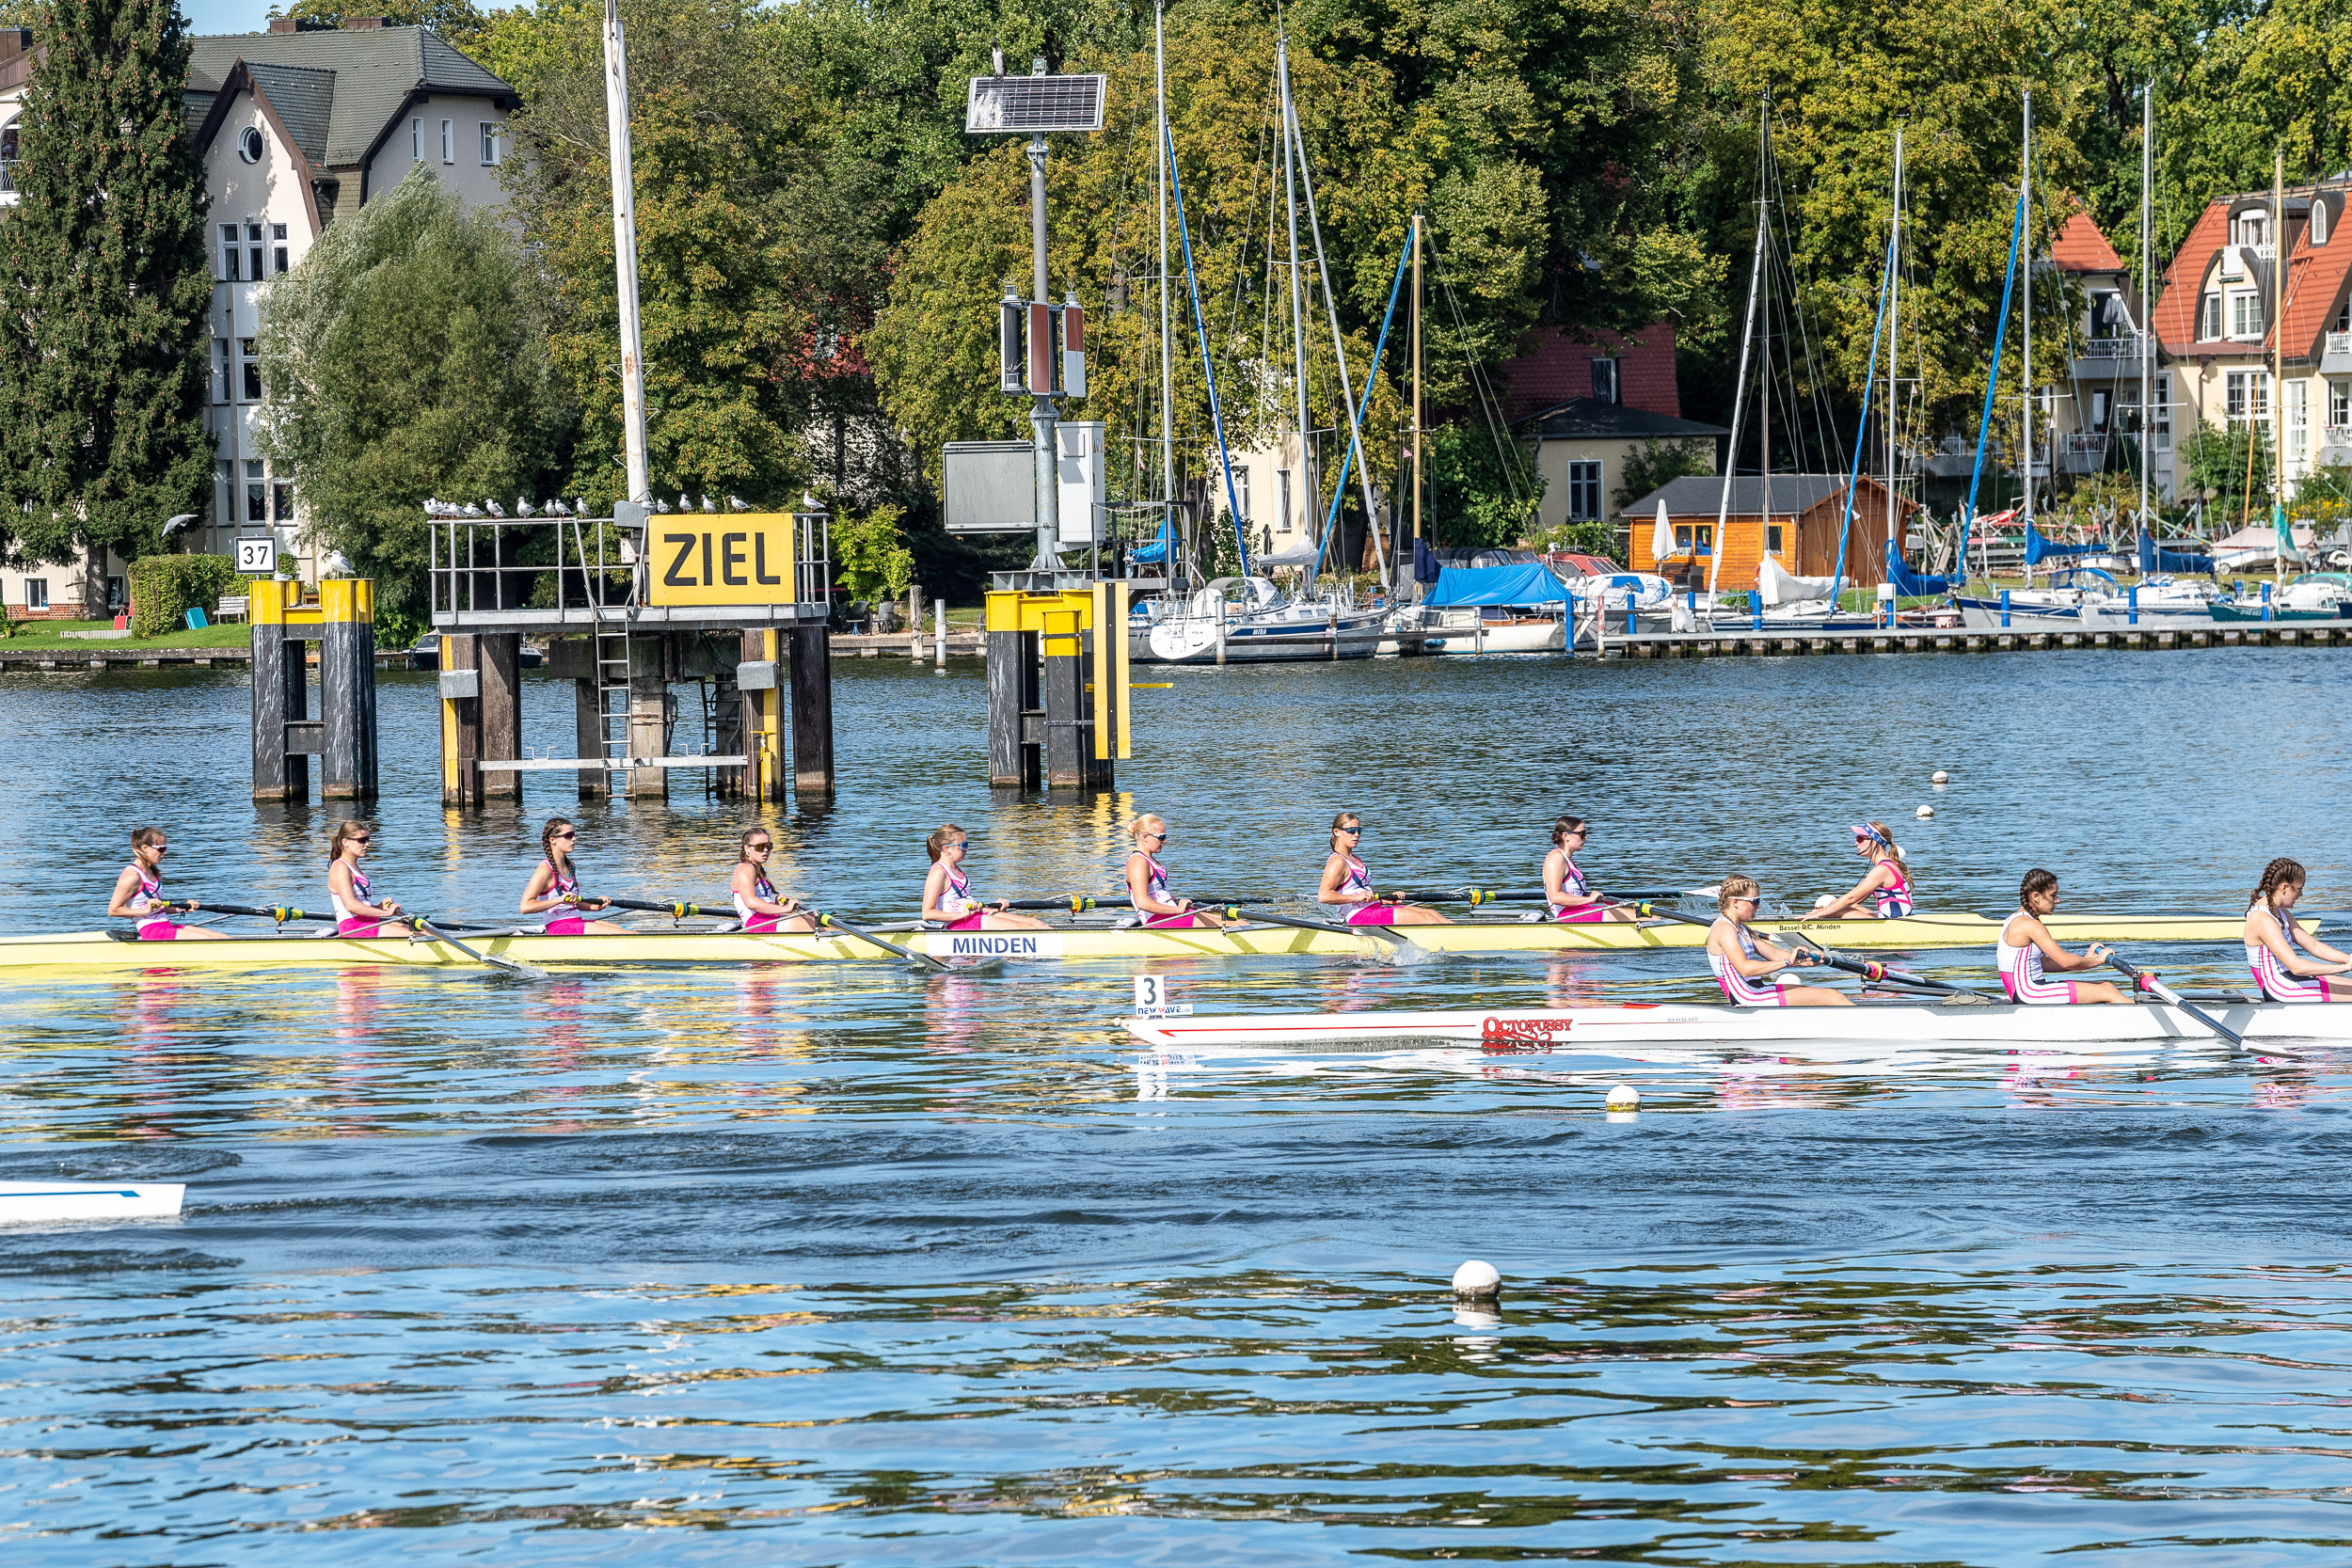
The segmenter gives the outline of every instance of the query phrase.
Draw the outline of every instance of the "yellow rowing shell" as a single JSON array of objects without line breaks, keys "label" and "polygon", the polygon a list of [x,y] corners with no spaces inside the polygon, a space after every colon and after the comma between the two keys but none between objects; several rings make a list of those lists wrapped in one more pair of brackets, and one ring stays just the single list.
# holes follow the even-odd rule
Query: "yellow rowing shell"
[{"label": "yellow rowing shell", "polygon": [[[167,942],[123,941],[103,932],[0,938],[0,970],[37,968],[105,972],[329,967],[476,968],[474,960],[444,942],[427,939],[268,936]],[[1093,927],[990,933],[931,931],[890,934],[890,940],[934,958],[1112,961],[1359,954],[1392,945],[1385,936],[1253,925],[1241,930]],[[594,968],[653,965],[898,961],[897,954],[845,933],[774,936],[650,929],[617,935],[469,935],[462,939],[484,954],[534,965]],[[1579,925],[1484,922],[1408,928],[1412,942],[1451,954],[1541,954],[1695,948],[1705,943],[1704,927],[1652,921]],[[1992,945],[2000,924],[1980,914],[1959,912],[1897,918],[1766,923],[1764,931],[1803,931],[1826,946],[1851,951],[1899,951]],[[2242,918],[2215,915],[2059,915],[2046,922],[2059,940],[2071,942],[2219,942],[2240,940]]]}]

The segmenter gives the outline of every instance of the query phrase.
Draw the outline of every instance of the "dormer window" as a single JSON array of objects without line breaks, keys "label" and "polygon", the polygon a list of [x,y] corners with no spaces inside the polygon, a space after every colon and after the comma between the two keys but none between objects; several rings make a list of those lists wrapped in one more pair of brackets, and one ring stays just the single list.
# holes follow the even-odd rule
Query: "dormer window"
[{"label": "dormer window", "polygon": [[2329,214],[2328,205],[2324,199],[2314,199],[2312,205],[2310,222],[2310,244],[2315,247],[2328,244],[2329,229]]},{"label": "dormer window", "polygon": [[238,152],[241,159],[247,164],[257,164],[261,162],[266,150],[265,141],[259,127],[247,126],[240,133],[237,143]]},{"label": "dormer window", "polygon": [[2267,243],[2268,228],[2268,214],[2256,211],[2238,214],[2232,219],[2231,231],[2231,244],[2259,248]]}]

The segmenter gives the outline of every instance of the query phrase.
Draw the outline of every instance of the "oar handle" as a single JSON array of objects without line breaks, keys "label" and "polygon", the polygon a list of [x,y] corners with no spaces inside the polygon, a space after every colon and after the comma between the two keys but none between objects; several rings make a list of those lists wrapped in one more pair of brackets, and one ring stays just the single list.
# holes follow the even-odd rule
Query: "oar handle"
[{"label": "oar handle", "polygon": [[1003,907],[1010,911],[1064,911],[1075,914],[1100,907],[1125,904],[1128,900],[1073,894],[1063,897],[1008,900]]},{"label": "oar handle", "polygon": [[174,901],[167,907],[173,910],[199,908],[205,911],[269,919],[279,924],[310,922],[332,923],[333,916],[309,913],[300,909],[288,906],[261,907],[197,900]]},{"label": "oar handle", "polygon": [[2244,1047],[2244,1038],[2240,1033],[2230,1028],[2164,984],[2156,974],[2140,970],[2110,950],[2106,956],[2106,962],[2131,979],[2134,990],[2152,993],[2160,1000],[2184,1011],[2199,1023],[2234,1047]]}]

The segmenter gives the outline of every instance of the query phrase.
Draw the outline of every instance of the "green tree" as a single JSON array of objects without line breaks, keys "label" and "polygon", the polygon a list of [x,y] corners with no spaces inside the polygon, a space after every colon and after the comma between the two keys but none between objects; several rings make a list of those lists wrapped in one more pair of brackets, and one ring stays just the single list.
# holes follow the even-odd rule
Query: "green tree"
[{"label": "green tree", "polygon": [[377,582],[379,615],[415,626],[425,610],[426,526],[421,504],[430,496],[468,500],[537,495],[571,418],[568,402],[551,373],[536,303],[541,292],[510,232],[493,218],[470,211],[421,165],[401,182],[324,233],[302,266],[272,281],[263,298],[262,363],[267,396],[262,436],[264,451],[292,470],[304,492],[315,537]]},{"label": "green tree", "polygon": [[1424,523],[1437,543],[1447,546],[1488,546],[1513,545],[1534,523],[1544,488],[1522,450],[1507,441],[1499,445],[1492,431],[1483,421],[1471,420],[1436,427],[1425,432],[1430,482]]},{"label": "green tree", "polygon": [[2267,522],[2272,471],[2268,429],[2256,423],[2221,427],[2200,423],[2182,445],[2186,482],[2179,493],[2184,501],[2204,500],[2203,520],[2207,535],[2217,537],[2237,530],[2243,522]]},{"label": "green tree", "polygon": [[9,413],[0,431],[12,554],[62,562],[80,546],[135,555],[160,547],[163,523],[174,514],[203,511],[214,458],[203,418],[210,285],[203,237],[206,202],[182,101],[189,53],[183,20],[171,0],[47,0],[38,27],[48,46],[34,66],[18,123],[21,157],[14,173],[19,203],[0,224],[0,396]]},{"label": "green tree", "polygon": [[478,38],[486,22],[483,12],[469,0],[381,0],[368,8],[350,8],[332,0],[295,0],[290,5],[273,5],[269,14],[272,19],[292,19],[326,27],[337,27],[351,16],[380,17],[390,26],[423,25],[461,48]]},{"label": "green tree", "polygon": [[914,580],[914,559],[899,528],[904,514],[897,506],[882,506],[861,519],[843,516],[835,519],[830,537],[838,585],[850,599],[879,603],[903,599]]}]

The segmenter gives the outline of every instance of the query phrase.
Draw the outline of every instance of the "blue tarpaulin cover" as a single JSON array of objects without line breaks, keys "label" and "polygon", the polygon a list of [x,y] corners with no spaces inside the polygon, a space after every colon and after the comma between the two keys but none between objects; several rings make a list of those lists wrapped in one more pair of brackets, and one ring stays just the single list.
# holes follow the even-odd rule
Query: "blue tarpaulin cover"
[{"label": "blue tarpaulin cover", "polygon": [[2053,542],[2044,536],[2029,522],[2026,527],[2025,560],[2029,566],[2050,557],[2067,557],[2106,552],[2109,547],[2102,544],[2065,545]]},{"label": "blue tarpaulin cover", "polygon": [[1569,596],[1565,586],[1546,567],[1534,564],[1485,567],[1444,567],[1422,602],[1432,606],[1513,606],[1565,602]]},{"label": "blue tarpaulin cover", "polygon": [[1908,567],[1896,542],[1890,539],[1886,544],[1887,578],[1894,585],[1899,595],[1905,597],[1928,597],[1951,592],[1953,578],[1946,576],[1931,576],[1915,573]]},{"label": "blue tarpaulin cover", "polygon": [[2144,529],[2139,531],[2137,545],[2139,568],[2142,574],[2168,573],[2213,574],[2216,570],[2216,558],[2207,554],[2160,549],[2151,532]]}]

